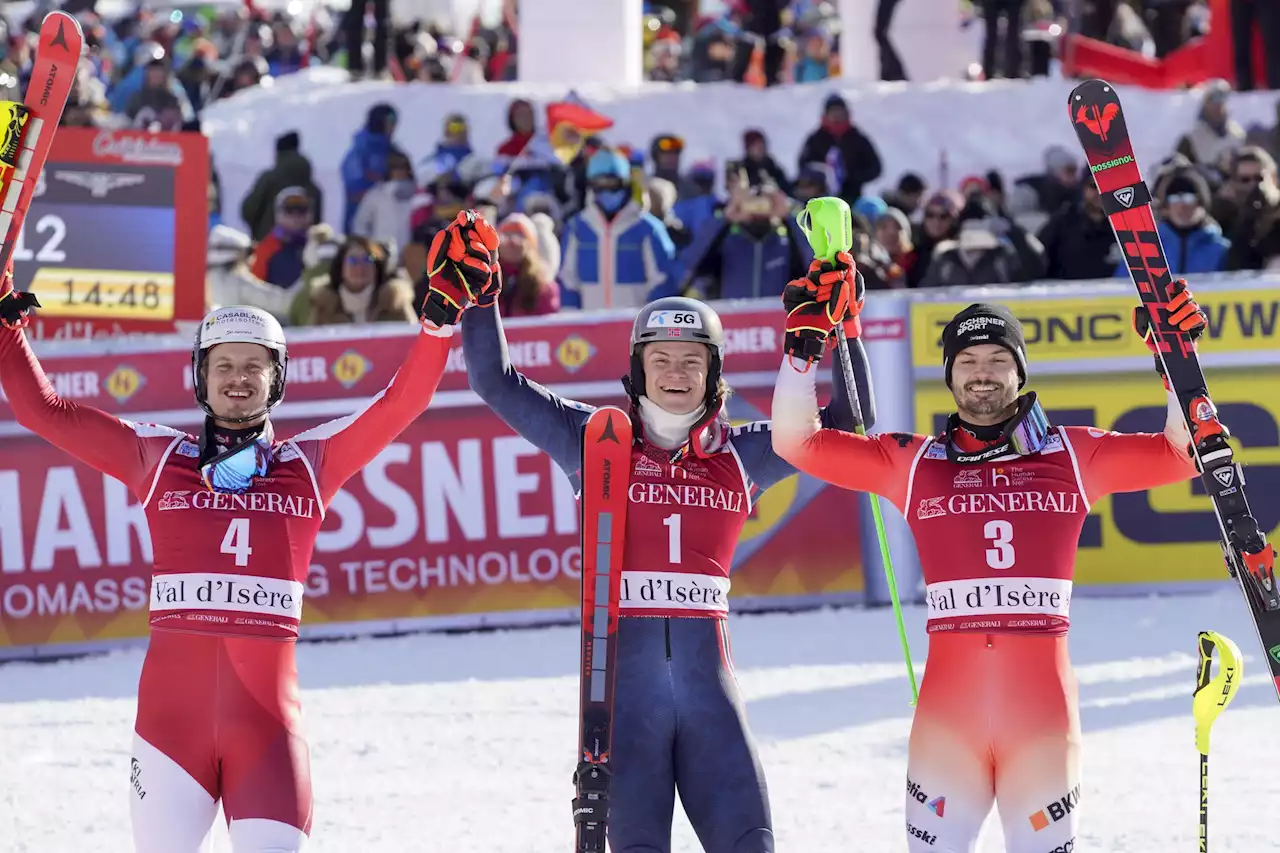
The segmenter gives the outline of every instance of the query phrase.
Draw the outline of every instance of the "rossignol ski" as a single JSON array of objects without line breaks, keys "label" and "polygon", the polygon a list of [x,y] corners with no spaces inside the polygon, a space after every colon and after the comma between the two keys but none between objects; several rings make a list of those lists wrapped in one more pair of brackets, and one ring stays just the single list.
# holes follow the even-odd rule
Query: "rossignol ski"
[{"label": "rossignol ski", "polygon": [[610,763],[621,573],[632,443],[632,428],[629,416],[617,407],[601,407],[586,421],[583,450],[581,513],[582,544],[581,567],[580,734],[577,766],[574,775],[576,794],[572,804],[575,827],[575,853],[605,853],[612,767]]},{"label": "rossignol ski", "polygon": [[1180,403],[1192,437],[1196,461],[1219,523],[1227,569],[1239,582],[1247,601],[1280,698],[1280,593],[1276,586],[1274,549],[1252,513],[1246,497],[1244,473],[1228,442],[1229,432],[1220,421],[1198,359],[1194,340],[1170,324],[1166,305],[1171,296],[1172,279],[1151,206],[1151,196],[1136,161],[1122,107],[1114,87],[1104,81],[1095,79],[1082,82],[1069,96],[1069,113],[1101,197],[1102,204],[1125,256],[1127,264],[1158,341],[1158,351],[1169,382]]},{"label": "rossignol ski", "polygon": [[83,32],[75,18],[61,11],[48,13],[42,22],[36,54],[23,105],[0,101],[0,108],[5,111],[5,125],[0,131],[0,234],[4,237],[0,249],[0,270],[5,269],[10,262],[33,195],[70,93],[83,49]]}]

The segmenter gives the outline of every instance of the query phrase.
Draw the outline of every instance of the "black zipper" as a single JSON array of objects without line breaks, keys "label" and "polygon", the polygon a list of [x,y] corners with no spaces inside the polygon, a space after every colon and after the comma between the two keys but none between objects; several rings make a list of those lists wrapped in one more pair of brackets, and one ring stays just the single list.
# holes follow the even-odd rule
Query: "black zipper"
[{"label": "black zipper", "polygon": [[672,657],[671,637],[670,626],[671,622],[670,617],[663,617],[664,625],[666,660],[670,661]]}]

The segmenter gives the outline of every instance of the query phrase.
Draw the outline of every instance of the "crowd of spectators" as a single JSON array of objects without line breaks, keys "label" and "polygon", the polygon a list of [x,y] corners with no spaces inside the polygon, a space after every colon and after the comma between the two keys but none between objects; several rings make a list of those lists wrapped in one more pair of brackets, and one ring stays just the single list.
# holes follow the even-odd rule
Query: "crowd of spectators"
[{"label": "crowd of spectators", "polygon": [[[322,222],[323,198],[297,132],[276,139],[275,161],[243,199],[222,199],[216,180],[211,188],[207,291],[209,304],[258,304],[292,325],[404,319],[421,300],[427,247],[435,233],[463,208],[474,207],[499,226],[507,315],[534,314],[593,307],[634,307],[660,295],[687,294],[709,299],[774,296],[811,261],[809,249],[794,216],[808,198],[837,194],[855,208],[856,256],[871,288],[888,289],[1096,278],[1125,273],[1089,173],[1067,149],[1049,149],[1040,174],[1007,176],[997,169],[941,185],[919,174],[885,175],[876,145],[856,124],[845,101],[833,93],[794,163],[782,163],[771,153],[767,126],[745,131],[740,156],[727,162],[686,162],[678,129],[649,141],[590,137],[568,167],[520,157],[540,130],[533,103],[512,101],[505,115],[511,134],[493,153],[472,148],[467,115],[448,115],[432,156],[414,164],[397,141],[395,108],[374,105],[342,162],[341,221]],[[87,8],[79,11],[90,47],[63,123],[95,126],[197,131],[203,105],[317,63],[344,65],[354,75],[446,83],[512,79],[517,45],[515,21],[475,27],[463,38],[432,25],[389,26],[385,3],[370,3],[369,14],[332,17],[320,7],[308,17],[264,14],[243,6],[156,15],[144,10],[108,24]],[[1162,235],[1176,274],[1280,267],[1280,127],[1242,129],[1229,114],[1230,87],[1207,85],[1200,114],[1151,179]],[[839,24],[831,4],[817,0],[732,0],[715,19],[681,18],[678,3],[645,11],[647,71],[655,79],[818,83],[838,73]],[[1054,0],[985,0],[967,11],[988,21],[985,76],[1024,76],[1030,67],[1005,43],[1028,22],[1051,20],[1062,11]],[[39,9],[3,40],[0,84],[25,89]],[[1122,37],[1113,17],[1144,3],[1093,3],[1113,16],[1104,37]],[[1193,29],[1198,0],[1180,3],[1183,35]],[[222,212],[236,204],[248,233],[221,224]],[[881,43],[886,77],[895,76],[892,46]],[[882,0],[879,18],[891,17],[896,0]],[[891,190],[875,196],[864,187],[889,183]]]},{"label": "crowd of spectators", "polygon": [[[885,179],[875,141],[859,129],[842,97],[832,94],[793,166],[772,156],[766,128],[743,132],[741,156],[726,163],[684,162],[682,138],[667,133],[633,149],[621,140],[589,137],[575,160],[563,168],[518,158],[536,131],[534,109],[527,101],[513,101],[506,112],[512,135],[492,153],[472,150],[465,115],[448,116],[434,154],[416,167],[396,143],[396,111],[386,104],[374,105],[343,162],[343,223],[317,223],[321,197],[294,132],[278,139],[276,165],[260,175],[239,210],[255,232],[245,236],[219,225],[211,233],[211,298],[217,302],[252,302],[296,324],[401,317],[421,296],[426,251],[434,234],[464,208],[473,207],[499,225],[508,315],[534,314],[581,308],[634,308],[657,296],[683,294],[710,299],[778,296],[788,280],[803,273],[812,257],[794,215],[813,196],[837,195],[854,208],[855,257],[872,290],[1023,283],[1048,279],[1095,279],[1128,274],[1091,177],[1075,154],[1059,146],[1045,150],[1040,174],[1005,176],[998,170],[963,177],[953,186],[939,186],[912,172],[894,177],[889,193],[870,194],[863,188]],[[1204,88],[1199,116],[1150,176],[1161,235],[1175,275],[1280,268],[1280,127],[1244,129],[1229,116],[1230,89],[1215,83]]]}]

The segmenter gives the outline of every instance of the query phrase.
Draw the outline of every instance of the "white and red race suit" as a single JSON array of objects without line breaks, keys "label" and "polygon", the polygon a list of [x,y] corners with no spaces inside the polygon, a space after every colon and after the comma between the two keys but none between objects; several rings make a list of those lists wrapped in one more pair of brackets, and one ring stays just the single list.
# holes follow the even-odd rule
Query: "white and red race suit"
[{"label": "white and red race suit", "polygon": [[204,848],[221,799],[235,853],[301,851],[311,828],[312,808],[308,747],[302,730],[294,650],[308,569],[317,533],[334,494],[425,410],[444,371],[452,327],[437,329],[425,324],[392,382],[359,411],[274,444],[269,470],[241,495],[209,491],[201,480],[198,438],[176,429],[133,422],[57,397],[21,330],[0,329],[0,380],[18,423],[84,463],[123,482],[144,507],[154,551],[149,644],[140,678],[130,783],[135,846],[139,853],[196,853]]}]

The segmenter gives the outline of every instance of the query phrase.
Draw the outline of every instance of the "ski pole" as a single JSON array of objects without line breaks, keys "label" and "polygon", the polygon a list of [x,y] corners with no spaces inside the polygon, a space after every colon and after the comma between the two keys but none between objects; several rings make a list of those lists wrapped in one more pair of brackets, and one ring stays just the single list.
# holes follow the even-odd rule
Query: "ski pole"
[{"label": "ski pole", "polygon": [[[852,247],[852,222],[850,208],[846,202],[837,197],[822,197],[809,200],[797,218],[797,224],[805,235],[816,257],[821,261],[834,262],[837,253],[850,251]],[[912,697],[910,704],[914,707],[918,698],[918,688],[910,652],[883,516],[877,494],[869,495],[882,561],[911,687]],[[855,432],[859,435],[867,435],[844,328],[842,322],[835,325],[837,351],[846,392],[855,422]]]},{"label": "ski pole", "polygon": [[[1196,744],[1200,757],[1200,788],[1199,853],[1208,853],[1208,765],[1211,727],[1219,715],[1224,711],[1236,694],[1242,679],[1242,655],[1234,642],[1217,632],[1203,631],[1198,634],[1199,662],[1196,688],[1193,694],[1193,714],[1196,724]],[[1211,679],[1210,670],[1215,647],[1220,655],[1218,674]]]}]

